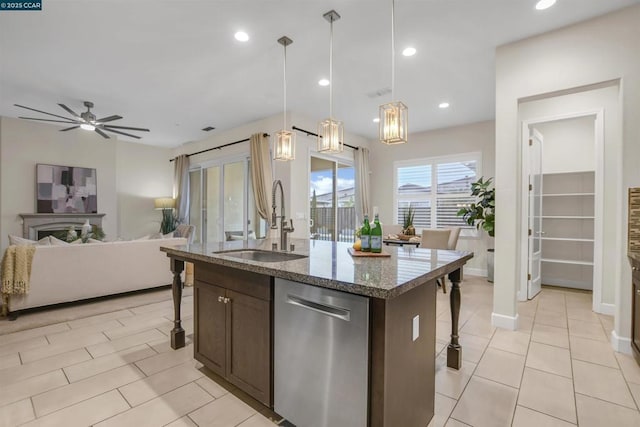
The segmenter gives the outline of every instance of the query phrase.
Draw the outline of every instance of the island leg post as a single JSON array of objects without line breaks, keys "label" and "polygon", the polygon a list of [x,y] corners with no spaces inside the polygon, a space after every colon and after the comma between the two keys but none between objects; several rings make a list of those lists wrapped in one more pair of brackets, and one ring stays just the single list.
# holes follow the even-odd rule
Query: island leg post
[{"label": "island leg post", "polygon": [[173,259],[175,258],[170,258],[170,268],[173,274],[172,292],[174,307],[174,327],[171,332],[171,349],[178,349],[185,346],[185,332],[181,325],[181,302],[183,286],[181,278],[181,274],[184,269],[184,261]]},{"label": "island leg post", "polygon": [[452,284],[450,295],[451,318],[452,326],[451,341],[447,349],[447,366],[456,369],[460,369],[462,365],[462,349],[459,343],[458,326],[460,307],[460,292],[461,268],[449,273],[448,277]]}]

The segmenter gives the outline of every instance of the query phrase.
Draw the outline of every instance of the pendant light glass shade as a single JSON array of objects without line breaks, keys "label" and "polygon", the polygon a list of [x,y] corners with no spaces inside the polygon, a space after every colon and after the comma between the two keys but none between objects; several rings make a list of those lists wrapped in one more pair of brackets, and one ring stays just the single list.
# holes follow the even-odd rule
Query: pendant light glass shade
[{"label": "pendant light glass shade", "polygon": [[379,106],[379,138],[381,142],[388,145],[406,143],[408,138],[408,109],[406,105],[399,101],[394,101],[395,65],[395,1],[391,0],[391,65],[392,71],[391,94],[392,102]]},{"label": "pendant light glass shade", "polygon": [[341,18],[340,16],[334,9],[322,15],[330,23],[330,27],[329,78],[329,118],[318,123],[317,152],[338,153],[343,151],[343,123],[334,119],[332,113],[332,89],[334,85],[332,70],[333,44],[333,22]]},{"label": "pendant light glass shade", "polygon": [[404,143],[407,143],[408,119],[408,110],[406,105],[399,101],[385,104],[379,107],[379,115],[380,119],[379,130],[379,137],[380,141],[388,145]]},{"label": "pendant light glass shade", "polygon": [[283,85],[283,129],[275,133],[274,154],[274,159],[284,161],[295,160],[295,133],[286,130],[286,47],[294,42],[289,38],[284,36],[277,40],[284,47],[284,62]]},{"label": "pendant light glass shade", "polygon": [[317,150],[318,152],[337,153],[343,151],[343,123],[329,118],[318,123],[318,143]]},{"label": "pendant light glass shade", "polygon": [[295,160],[295,135],[293,132],[282,130],[275,133],[275,144],[274,159],[277,160],[287,161],[290,160]]}]

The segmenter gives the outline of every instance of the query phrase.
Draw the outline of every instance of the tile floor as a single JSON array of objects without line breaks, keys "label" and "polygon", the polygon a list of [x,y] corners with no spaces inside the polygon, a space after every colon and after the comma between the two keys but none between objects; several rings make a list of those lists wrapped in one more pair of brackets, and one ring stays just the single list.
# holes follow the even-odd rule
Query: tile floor
[{"label": "tile floor", "polygon": [[[58,310],[41,312],[17,319],[27,325],[43,325],[20,330],[20,323],[0,321],[0,426],[215,426],[266,427],[274,424],[204,374],[199,363],[192,359],[192,345],[177,351],[170,350],[168,332],[171,328],[172,308],[169,291],[165,290],[160,302],[156,293],[148,302],[138,295],[121,299],[120,309],[112,300],[103,304],[76,306],[77,318],[73,316],[74,308],[65,308],[62,322]],[[520,304],[521,328],[517,331],[497,330],[491,326],[492,286],[482,279],[467,276],[463,284],[460,337],[463,348],[463,367],[459,372],[445,367],[444,351],[450,331],[448,295],[438,293],[437,320],[436,414],[429,427],[476,426],[640,426],[640,368],[630,356],[614,353],[607,341],[614,319],[591,313],[589,294],[547,288],[533,301]],[[186,295],[183,304],[184,325],[188,335],[192,333],[192,295]],[[133,298],[142,305],[131,305]]]}]

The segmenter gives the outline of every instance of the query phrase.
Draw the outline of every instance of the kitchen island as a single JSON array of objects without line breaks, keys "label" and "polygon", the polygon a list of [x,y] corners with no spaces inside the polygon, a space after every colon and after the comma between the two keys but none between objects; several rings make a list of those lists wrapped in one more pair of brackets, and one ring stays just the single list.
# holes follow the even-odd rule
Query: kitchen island
[{"label": "kitchen island", "polygon": [[[447,275],[452,284],[450,295],[452,318],[451,342],[447,349],[447,365],[458,370],[461,366],[461,350],[458,340],[461,268],[474,255],[469,252],[424,249],[408,247],[384,247],[389,257],[362,258],[349,256],[347,243],[294,239],[295,251],[285,253],[272,251],[272,239],[160,248],[170,257],[170,267],[174,274],[173,290],[175,313],[174,328],[171,332],[172,348],[184,347],[185,338],[180,319],[181,277],[185,261],[195,264],[194,356],[206,366],[300,427],[308,425],[383,426],[426,426],[433,416],[435,385],[435,323],[436,279]],[[307,317],[285,318],[285,311],[297,310]],[[311,299],[301,293],[306,289],[315,297]],[[352,300],[355,305],[353,311],[347,304]]]}]

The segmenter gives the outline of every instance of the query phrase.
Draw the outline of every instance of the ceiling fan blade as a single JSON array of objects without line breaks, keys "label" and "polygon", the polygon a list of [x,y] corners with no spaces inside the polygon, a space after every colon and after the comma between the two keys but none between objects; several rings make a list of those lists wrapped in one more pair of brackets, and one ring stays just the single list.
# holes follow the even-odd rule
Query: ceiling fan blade
[{"label": "ceiling fan blade", "polygon": [[96,130],[94,131],[103,137],[103,138],[110,139],[110,137],[105,133],[97,127],[93,130]]},{"label": "ceiling fan blade", "polygon": [[74,116],[74,117],[79,118],[80,116],[75,112],[65,105],[60,103],[58,105],[65,110]]},{"label": "ceiling fan blade", "polygon": [[[138,139],[141,139],[141,137],[123,132],[112,129],[107,128],[103,126],[101,126],[101,129],[105,131],[119,134],[127,136]],[[98,129],[96,126],[96,130]]]},{"label": "ceiling fan blade", "polygon": [[59,130],[61,131],[67,131],[81,127],[78,125],[75,126],[70,127],[63,129]]},{"label": "ceiling fan blade", "polygon": [[105,128],[113,129],[111,128],[118,129],[130,130],[139,131],[143,131],[148,132],[151,130],[144,128],[130,127],[122,126],[108,125],[104,125],[104,129]]},{"label": "ceiling fan blade", "polygon": [[17,118],[24,119],[40,121],[54,122],[65,123],[76,123],[75,121],[69,120],[65,121],[61,120],[45,119],[37,118],[25,117],[21,116]]},{"label": "ceiling fan blade", "polygon": [[102,118],[95,120],[99,123],[109,122],[112,121],[121,119],[124,117],[117,115],[113,115],[103,118]]},{"label": "ceiling fan blade", "polygon": [[32,108],[17,104],[14,104],[14,107],[15,106],[26,109],[44,114],[68,120],[72,120],[70,118],[43,111]]}]

